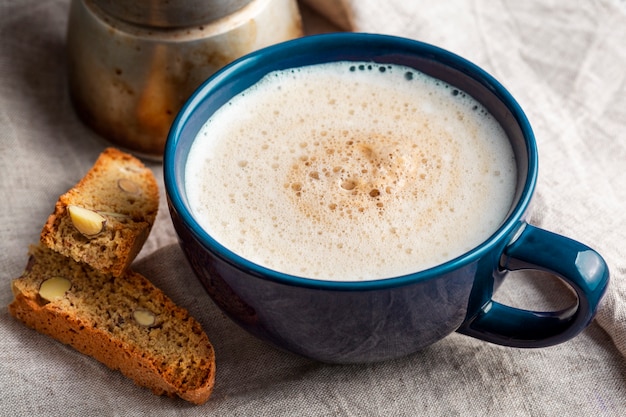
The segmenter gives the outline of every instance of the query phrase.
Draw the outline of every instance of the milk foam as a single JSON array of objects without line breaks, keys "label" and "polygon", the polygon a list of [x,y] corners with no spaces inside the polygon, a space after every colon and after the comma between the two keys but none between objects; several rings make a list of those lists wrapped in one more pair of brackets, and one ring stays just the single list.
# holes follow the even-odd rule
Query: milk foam
[{"label": "milk foam", "polygon": [[221,108],[206,123],[193,144],[186,167],[186,189],[194,217],[221,244],[250,261],[289,274],[325,280],[369,280],[402,275],[435,266],[460,255],[486,240],[503,221],[512,203],[516,179],[514,153],[503,129],[477,101],[451,86],[406,67],[343,62],[272,73]]}]

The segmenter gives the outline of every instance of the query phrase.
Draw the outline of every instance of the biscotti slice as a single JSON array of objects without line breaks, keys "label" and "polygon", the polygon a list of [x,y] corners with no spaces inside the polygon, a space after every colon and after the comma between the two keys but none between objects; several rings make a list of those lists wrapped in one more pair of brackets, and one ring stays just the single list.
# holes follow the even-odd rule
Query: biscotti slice
[{"label": "biscotti slice", "polygon": [[136,158],[114,148],[108,148],[103,151],[87,174],[72,188],[59,198],[41,233],[41,242],[48,247],[79,262],[84,262],[99,270],[117,276],[121,275],[134,259],[144,244],[154,223],[158,209],[159,201],[158,186],[152,172]]},{"label": "biscotti slice", "polygon": [[209,398],[214,384],[215,368],[214,351],[200,324],[184,309],[178,306],[143,276],[129,269],[120,277],[102,273],[59,254],[41,245],[30,247],[30,258],[24,274],[12,282],[14,299],[8,308],[10,313],[28,326],[74,348],[84,354],[91,356],[113,369],[118,370],[141,386],[147,387],[159,395],[177,396],[196,404],[202,404]]}]

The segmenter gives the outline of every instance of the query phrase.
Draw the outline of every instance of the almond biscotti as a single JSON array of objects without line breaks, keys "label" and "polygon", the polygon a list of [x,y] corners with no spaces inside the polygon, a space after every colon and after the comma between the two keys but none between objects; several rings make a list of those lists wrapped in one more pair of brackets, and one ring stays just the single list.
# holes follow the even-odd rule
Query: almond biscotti
[{"label": "almond biscotti", "polygon": [[120,371],[139,385],[149,388],[157,395],[177,396],[196,404],[202,404],[210,397],[215,377],[215,355],[208,338],[197,321],[184,309],[176,305],[156,287],[140,274],[128,270],[118,277],[98,271],[84,264],[78,263],[47,248],[40,245],[31,247],[29,262],[22,276],[12,282],[14,297],[8,312],[28,326],[97,359],[109,367]]},{"label": "almond biscotti", "polygon": [[151,170],[143,165],[137,158],[114,148],[108,148],[103,151],[87,174],[72,188],[59,198],[41,233],[40,239],[44,245],[79,262],[83,262],[100,271],[118,276],[122,274],[134,259],[144,244],[155,221],[159,203],[158,186]]}]

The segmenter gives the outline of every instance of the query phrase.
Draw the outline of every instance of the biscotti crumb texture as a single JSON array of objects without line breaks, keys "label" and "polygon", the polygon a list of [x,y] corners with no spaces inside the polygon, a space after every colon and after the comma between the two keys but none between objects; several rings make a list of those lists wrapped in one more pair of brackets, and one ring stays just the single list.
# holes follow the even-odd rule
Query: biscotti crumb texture
[{"label": "biscotti crumb texture", "polygon": [[[109,367],[120,371],[139,385],[149,388],[157,395],[178,396],[195,404],[202,404],[208,399],[213,388],[215,373],[215,355],[208,338],[197,321],[184,309],[176,305],[157,288],[141,275],[128,269],[120,278],[97,271],[84,264],[75,262],[40,245],[31,247],[29,262],[23,275],[12,282],[14,300],[9,306],[9,312],[28,326],[74,348],[82,353],[93,357]],[[55,281],[52,290],[40,293],[43,284],[51,280]]]},{"label": "biscotti crumb texture", "polygon": [[103,151],[87,174],[73,187],[59,198],[52,213],[43,228],[40,239],[44,245],[79,262],[84,262],[101,271],[119,276],[125,271],[141,249],[147,238],[157,215],[159,201],[158,186],[151,170],[135,157],[114,148],[108,148]]}]

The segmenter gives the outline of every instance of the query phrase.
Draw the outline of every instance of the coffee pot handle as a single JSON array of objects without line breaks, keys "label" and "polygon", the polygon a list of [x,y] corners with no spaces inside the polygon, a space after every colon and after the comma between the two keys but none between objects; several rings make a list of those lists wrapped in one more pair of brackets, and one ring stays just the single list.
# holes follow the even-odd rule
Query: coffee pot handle
[{"label": "coffee pot handle", "polygon": [[501,267],[506,270],[534,269],[548,272],[557,276],[570,286],[576,294],[577,301],[575,305],[561,311],[543,312],[525,310],[508,306],[491,300],[487,302],[477,314],[466,320],[458,332],[497,344],[514,347],[529,348],[550,346],[567,341],[582,331],[593,319],[609,282],[609,272],[607,264],[599,254],[581,243],[563,236],[524,223],[517,236],[505,249],[502,257]]}]

